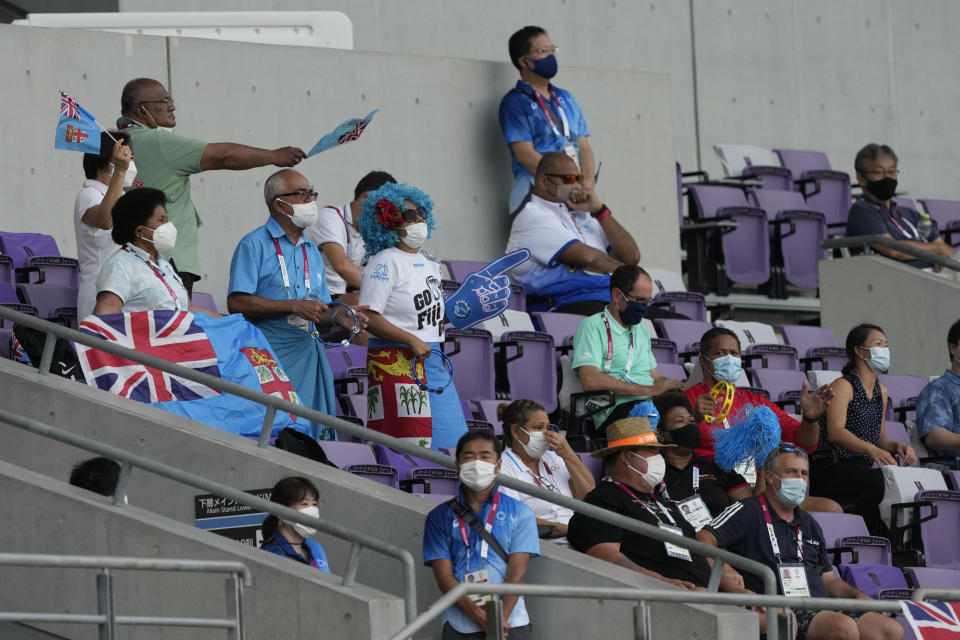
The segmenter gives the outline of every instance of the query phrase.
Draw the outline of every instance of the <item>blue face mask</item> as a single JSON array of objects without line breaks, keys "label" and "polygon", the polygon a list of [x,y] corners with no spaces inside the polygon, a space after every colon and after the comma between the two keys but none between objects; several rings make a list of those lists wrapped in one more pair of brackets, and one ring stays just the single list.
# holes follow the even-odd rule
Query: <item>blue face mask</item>
[{"label": "blue face mask", "polygon": [[528,59],[533,63],[533,67],[532,71],[543,78],[549,79],[554,77],[558,70],[558,64],[555,55],[552,54],[544,58],[537,60]]},{"label": "blue face mask", "polygon": [[777,496],[782,503],[790,508],[794,508],[800,505],[806,497],[807,484],[805,480],[801,478],[780,478],[781,482],[781,488],[776,491]]},{"label": "blue face mask", "polygon": [[628,300],[626,308],[620,312],[620,318],[623,324],[629,326],[635,325],[641,322],[646,315],[647,309],[647,303],[642,303]]},{"label": "blue face mask", "polygon": [[727,355],[713,360],[714,376],[718,381],[722,381],[731,384],[735,384],[742,372],[742,363],[740,358],[732,355]]},{"label": "blue face mask", "polygon": [[885,373],[889,370],[890,362],[890,352],[888,347],[869,347],[870,359],[865,360],[871,370],[877,373]]}]

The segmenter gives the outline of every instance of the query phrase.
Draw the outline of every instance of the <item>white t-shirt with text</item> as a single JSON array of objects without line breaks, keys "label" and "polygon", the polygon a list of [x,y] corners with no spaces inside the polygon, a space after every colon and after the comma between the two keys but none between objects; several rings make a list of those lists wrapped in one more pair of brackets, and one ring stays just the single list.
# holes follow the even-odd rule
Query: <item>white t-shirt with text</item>
[{"label": "white t-shirt with text", "polygon": [[410,333],[425,342],[442,342],[444,338],[444,299],[442,290],[440,265],[434,258],[423,252],[411,253],[392,247],[371,256],[363,272],[359,301],[359,305],[367,305],[397,327]]}]

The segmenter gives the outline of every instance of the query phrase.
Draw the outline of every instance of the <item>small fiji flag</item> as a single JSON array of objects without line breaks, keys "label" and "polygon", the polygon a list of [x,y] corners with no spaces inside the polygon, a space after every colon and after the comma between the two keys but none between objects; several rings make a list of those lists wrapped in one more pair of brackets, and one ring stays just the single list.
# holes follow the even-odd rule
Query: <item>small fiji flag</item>
[{"label": "small fiji flag", "polygon": [[100,153],[100,130],[95,117],[81,106],[73,98],[60,91],[60,114],[55,136],[55,148],[95,154]]},{"label": "small fiji flag", "polygon": [[331,132],[323,136],[311,149],[306,156],[309,157],[332,148],[358,139],[378,111],[378,109],[374,109],[364,118],[355,118],[346,120],[339,125]]}]

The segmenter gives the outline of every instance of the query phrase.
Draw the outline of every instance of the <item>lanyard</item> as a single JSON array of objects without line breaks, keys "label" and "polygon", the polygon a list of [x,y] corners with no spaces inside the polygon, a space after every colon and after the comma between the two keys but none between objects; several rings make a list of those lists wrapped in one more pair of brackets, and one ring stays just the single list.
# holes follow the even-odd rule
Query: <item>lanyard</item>
[{"label": "lanyard", "polygon": [[[770,539],[773,552],[779,564],[782,563],[781,555],[765,497],[763,494],[759,494],[758,500],[762,508],[766,524],[768,535]],[[798,562],[803,563],[802,530],[798,523],[797,530],[797,546]]]},{"label": "lanyard", "polygon": [[[288,299],[293,299],[290,292],[290,283],[287,268],[280,244],[277,238],[273,238],[273,240],[281,272],[284,289],[287,295]],[[311,290],[310,281],[310,271],[308,257],[306,247],[306,243],[302,243],[302,247],[304,267],[304,287],[306,291],[306,296],[308,300]]]},{"label": "lanyard", "polygon": [[[896,218],[879,203],[875,203],[877,207],[881,209],[889,219],[900,231],[904,236],[910,238],[911,236],[919,241],[920,236],[915,226],[906,219],[900,212],[898,207],[893,208],[894,213],[896,213]],[[897,221],[898,217],[909,229],[910,233]]]},{"label": "lanyard", "polygon": [[154,274],[163,284],[172,298],[175,304],[179,305],[179,300],[177,295],[158,268],[150,261],[140,256],[128,246],[126,245],[122,248],[129,253],[141,259],[151,270]]},{"label": "lanyard", "polygon": [[[605,312],[601,314],[605,326],[607,337],[607,351],[603,372],[609,372],[612,366],[613,352],[613,344],[612,333],[609,321]],[[631,329],[629,332],[629,348],[627,361],[624,370],[624,374],[628,376],[632,366],[632,362],[634,355],[634,336]]]},{"label": "lanyard", "polygon": [[554,133],[558,138],[570,140],[570,131],[568,121],[558,96],[552,86],[549,90],[551,98],[561,119],[563,127],[563,133],[562,137],[553,119],[547,106],[538,92],[534,91],[535,96]]},{"label": "lanyard", "polygon": [[695,464],[693,465],[692,480],[693,488],[695,493],[698,493],[699,488],[700,484],[700,474],[699,467]]},{"label": "lanyard", "polygon": [[350,227],[351,225],[346,220],[346,215],[352,215],[349,203],[341,208],[332,207],[337,213],[344,225],[346,233],[347,243],[349,245],[351,241]]},{"label": "lanyard", "polygon": [[[662,521],[657,511],[650,507],[648,503],[634,494],[631,489],[619,481],[610,479],[614,484],[629,495],[644,508],[656,518],[658,522]],[[651,496],[651,498],[658,508],[668,519],[671,525],[676,526],[676,522],[670,512],[663,504],[659,502],[655,496]]]},{"label": "lanyard", "polygon": [[[458,528],[466,549],[466,570],[469,574],[470,568],[470,562],[471,548],[466,524],[460,516],[457,516]],[[488,533],[492,531],[493,524],[498,507],[500,498],[499,490],[495,490],[492,500],[490,509],[485,526]],[[482,563],[484,565],[488,554],[488,543],[481,538],[481,546],[480,555]]]}]

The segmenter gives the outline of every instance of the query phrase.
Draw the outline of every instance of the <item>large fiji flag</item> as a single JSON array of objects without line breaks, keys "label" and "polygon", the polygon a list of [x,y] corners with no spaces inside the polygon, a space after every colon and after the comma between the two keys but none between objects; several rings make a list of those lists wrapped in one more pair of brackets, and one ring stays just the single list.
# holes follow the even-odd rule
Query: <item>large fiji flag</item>
[{"label": "large fiji flag", "polygon": [[60,91],[60,114],[55,136],[55,148],[95,154],[100,153],[100,132],[94,116],[82,107],[73,98]]},{"label": "large fiji flag", "polygon": [[928,602],[901,601],[901,608],[915,635],[918,640],[960,640],[960,603],[952,602],[926,601]]},{"label": "large fiji flag", "polygon": [[324,135],[311,149],[306,156],[309,157],[334,147],[354,141],[358,139],[378,111],[378,109],[374,109],[364,118],[355,118],[346,120],[336,127],[332,132]]},{"label": "large fiji flag", "polygon": [[[268,343],[261,331],[238,315],[214,318],[202,313],[195,314],[181,311],[146,311],[130,313],[87,317],[80,325],[81,330],[132,349],[298,403],[298,399],[292,384],[272,355]],[[77,343],[77,352],[87,383],[98,388],[245,436],[259,435],[266,408],[261,405]],[[273,436],[286,426],[309,433],[309,422],[290,414],[278,412],[274,420]]]}]

